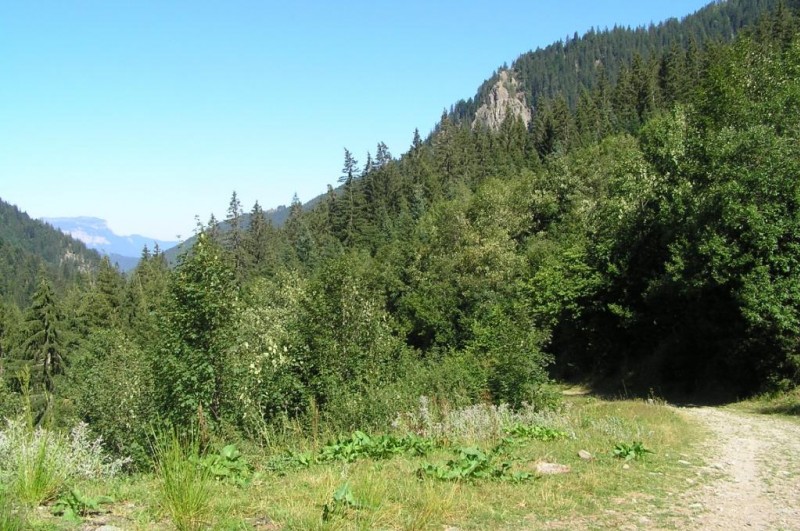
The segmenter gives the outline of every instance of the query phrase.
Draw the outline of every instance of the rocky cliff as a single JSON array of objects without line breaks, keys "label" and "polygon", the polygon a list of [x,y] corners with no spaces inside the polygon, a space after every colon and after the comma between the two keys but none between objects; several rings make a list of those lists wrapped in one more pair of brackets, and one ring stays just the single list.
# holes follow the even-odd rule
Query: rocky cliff
[{"label": "rocky cliff", "polygon": [[519,89],[519,83],[510,70],[503,70],[499,73],[497,81],[485,98],[484,102],[477,111],[471,127],[486,127],[496,132],[508,115],[520,117],[527,127],[532,117],[531,109],[527,105],[524,92]]}]

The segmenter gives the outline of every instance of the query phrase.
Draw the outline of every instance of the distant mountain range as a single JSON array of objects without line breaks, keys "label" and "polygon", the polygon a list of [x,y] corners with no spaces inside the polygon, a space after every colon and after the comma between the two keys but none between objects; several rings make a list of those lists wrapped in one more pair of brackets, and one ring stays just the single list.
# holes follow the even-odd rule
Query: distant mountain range
[{"label": "distant mountain range", "polygon": [[70,217],[42,218],[43,221],[49,224],[85,244],[88,248],[96,250],[110,258],[112,262],[117,264],[122,271],[129,271],[135,267],[145,245],[152,251],[157,244],[161,251],[173,247],[179,242],[162,240],[137,234],[131,235],[118,235],[109,228],[106,220],[94,217],[87,217]]}]

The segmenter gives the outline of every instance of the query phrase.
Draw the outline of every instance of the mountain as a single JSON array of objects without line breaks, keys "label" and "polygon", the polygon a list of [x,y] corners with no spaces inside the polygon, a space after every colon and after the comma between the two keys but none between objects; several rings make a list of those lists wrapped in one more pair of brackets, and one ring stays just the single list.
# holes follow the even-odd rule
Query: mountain
[{"label": "mountain", "polygon": [[15,206],[0,200],[0,300],[9,300],[20,305],[26,305],[35,288],[37,278],[40,270],[44,268],[57,290],[61,290],[77,280],[81,274],[94,270],[102,259],[96,251],[91,250],[81,241],[63,233],[49,224],[32,218]]},{"label": "mountain", "polygon": [[[533,109],[538,109],[547,100],[562,96],[574,110],[583,91],[595,88],[600,84],[613,85],[630,67],[636,56],[646,61],[670,60],[667,53],[688,50],[690,55],[710,43],[729,42],[742,30],[753,25],[765,13],[775,10],[781,4],[793,9],[800,9],[800,0],[723,0],[712,2],[694,13],[680,19],[674,18],[644,27],[632,28],[617,26],[609,30],[591,29],[580,37],[577,32],[571,37],[520,55],[511,66],[523,97]],[[451,109],[450,117],[456,121],[473,121],[480,107],[490,101],[498,83],[508,67],[500,68],[480,86],[475,97],[457,102]]]},{"label": "mountain", "polygon": [[152,250],[156,245],[162,249],[167,249],[176,245],[176,241],[161,240],[136,234],[132,235],[118,235],[109,228],[106,220],[94,217],[58,217],[56,218],[42,218],[45,222],[50,224],[76,239],[82,241],[88,247],[106,255],[124,271],[129,271],[135,267],[145,245]]}]

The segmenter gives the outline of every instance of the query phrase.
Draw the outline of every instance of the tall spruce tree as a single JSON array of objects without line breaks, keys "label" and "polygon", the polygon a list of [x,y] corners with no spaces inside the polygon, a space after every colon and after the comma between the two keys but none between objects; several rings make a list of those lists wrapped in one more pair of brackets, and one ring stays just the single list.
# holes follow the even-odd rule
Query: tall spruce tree
[{"label": "tall spruce tree", "polygon": [[355,181],[359,174],[358,162],[349,150],[345,148],[344,161],[342,173],[338,181],[343,184],[344,192],[343,208],[340,208],[339,216],[343,221],[342,225],[343,229],[342,233],[338,235],[343,242],[352,242],[355,236],[355,221],[357,213],[357,193]]},{"label": "tall spruce tree", "polygon": [[24,347],[28,356],[36,365],[41,364],[42,384],[47,392],[52,392],[54,385],[54,376],[64,372],[66,364],[61,336],[60,321],[52,285],[45,275],[44,271],[40,271],[40,279],[25,321],[27,336]]}]

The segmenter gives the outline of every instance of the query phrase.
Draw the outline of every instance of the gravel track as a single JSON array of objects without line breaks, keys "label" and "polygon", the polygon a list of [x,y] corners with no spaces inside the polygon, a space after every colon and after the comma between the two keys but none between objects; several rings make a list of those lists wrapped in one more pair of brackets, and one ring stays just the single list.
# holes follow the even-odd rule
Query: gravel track
[{"label": "gravel track", "polygon": [[684,502],[697,513],[691,519],[695,529],[709,529],[800,530],[800,423],[772,415],[758,415],[713,407],[680,408],[680,413],[709,429],[712,435],[700,448],[708,462],[707,471],[713,474],[711,481],[703,481],[701,486],[686,493]]}]

